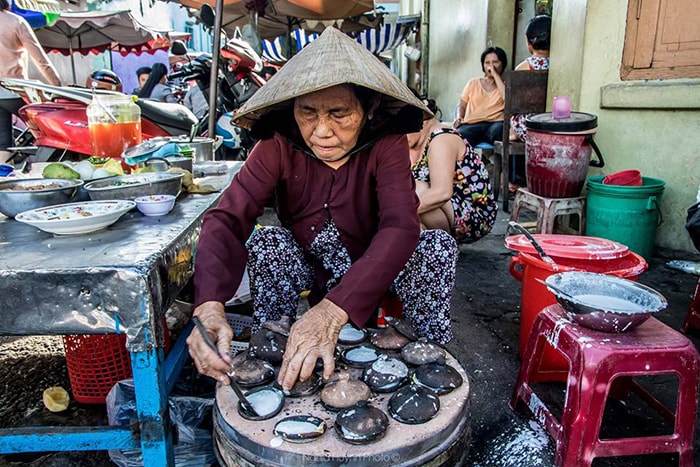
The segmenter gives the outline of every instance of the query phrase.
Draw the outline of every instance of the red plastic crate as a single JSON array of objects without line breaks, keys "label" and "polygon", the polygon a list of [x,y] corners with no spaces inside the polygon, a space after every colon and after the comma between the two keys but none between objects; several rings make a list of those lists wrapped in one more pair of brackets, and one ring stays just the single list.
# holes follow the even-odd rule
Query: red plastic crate
[{"label": "red plastic crate", "polygon": [[63,336],[67,367],[72,390],[73,397],[77,402],[98,404],[105,403],[106,396],[114,384],[121,380],[131,378],[132,374],[130,356],[125,346],[127,336],[123,334],[107,334],[105,335],[67,335]]}]

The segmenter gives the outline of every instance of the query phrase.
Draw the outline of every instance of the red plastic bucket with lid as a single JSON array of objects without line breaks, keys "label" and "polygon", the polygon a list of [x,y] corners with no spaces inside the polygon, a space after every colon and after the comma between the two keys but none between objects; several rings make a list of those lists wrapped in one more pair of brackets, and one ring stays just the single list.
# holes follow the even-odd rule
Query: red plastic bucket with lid
[{"label": "red plastic bucket with lid", "polygon": [[[579,197],[586,179],[588,166],[603,167],[604,163],[602,156],[593,139],[597,126],[597,116],[590,114],[573,111],[568,118],[554,118],[551,113],[536,114],[526,119],[527,132],[526,147],[526,180],[528,188],[534,194],[550,198]],[[594,149],[599,160],[590,160]]]},{"label": "red plastic bucket with lid", "polygon": [[[568,271],[583,271],[607,274],[631,280],[635,280],[649,267],[643,257],[630,251],[625,245],[602,238],[551,234],[532,235],[557,265],[545,262],[537,255],[536,251],[524,235],[506,237],[506,247],[520,253],[513,257],[509,266],[511,275],[522,283],[519,352],[522,357],[530,335],[532,326],[538,313],[547,306],[557,303],[554,296],[538,279],[543,281],[552,274]],[[545,349],[533,381],[566,381],[568,364],[563,357],[549,346]]]}]

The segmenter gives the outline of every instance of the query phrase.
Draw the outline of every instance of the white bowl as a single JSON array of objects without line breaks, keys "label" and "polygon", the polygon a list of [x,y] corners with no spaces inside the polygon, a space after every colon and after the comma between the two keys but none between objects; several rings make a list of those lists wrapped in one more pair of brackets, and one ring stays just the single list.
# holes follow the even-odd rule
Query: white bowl
[{"label": "white bowl", "polygon": [[175,204],[176,197],[174,195],[163,194],[159,195],[149,195],[135,198],[136,208],[146,216],[161,216],[170,212]]},{"label": "white bowl", "polygon": [[59,235],[68,235],[88,233],[103,229],[117,221],[121,216],[134,207],[135,202],[123,200],[114,200],[112,201],[90,201],[58,205],[26,211],[18,214],[14,220],[26,223],[47,232]]}]

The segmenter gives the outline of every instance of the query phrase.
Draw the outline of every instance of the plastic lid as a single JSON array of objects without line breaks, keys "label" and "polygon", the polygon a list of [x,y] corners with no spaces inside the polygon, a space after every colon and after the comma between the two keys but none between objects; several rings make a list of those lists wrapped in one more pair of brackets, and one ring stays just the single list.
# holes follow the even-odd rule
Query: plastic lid
[{"label": "plastic lid", "polygon": [[169,138],[155,138],[146,140],[139,144],[129,148],[122,152],[122,157],[127,164],[132,166],[138,164],[151,157],[155,156],[156,151],[162,149],[165,145],[169,144]]},{"label": "plastic lid", "polygon": [[570,117],[566,118],[558,119],[553,118],[552,113],[544,113],[532,115],[526,118],[526,126],[528,130],[563,133],[593,133],[597,128],[597,116],[592,114],[577,112],[571,112]]},{"label": "plastic lid", "polygon": [[[604,238],[570,235],[548,234],[536,234],[532,236],[549,256],[563,258],[589,260],[601,260],[621,258],[629,254],[629,247],[625,245]],[[525,235],[513,235],[505,239],[506,247],[515,251],[538,255],[537,251]]]}]

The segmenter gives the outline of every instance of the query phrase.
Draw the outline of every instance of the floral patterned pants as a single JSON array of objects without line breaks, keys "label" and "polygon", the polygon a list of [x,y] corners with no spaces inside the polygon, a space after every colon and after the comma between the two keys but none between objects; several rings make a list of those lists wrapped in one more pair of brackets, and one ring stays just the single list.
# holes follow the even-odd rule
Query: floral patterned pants
[{"label": "floral patterned pants", "polygon": [[[417,334],[444,344],[452,339],[450,316],[450,303],[454,284],[458,250],[456,242],[447,232],[440,230],[427,230],[421,232],[419,243],[406,265],[393,282],[390,288],[402,302],[404,317],[410,322]],[[300,293],[311,288],[314,282],[314,270],[307,261],[303,250],[289,230],[281,227],[264,227],[254,232],[248,242],[249,257],[248,270],[254,310],[254,332],[267,320],[274,321],[285,315],[295,318]],[[343,246],[334,223],[330,220],[315,239],[308,253],[321,262],[332,278],[327,282],[327,288],[332,288],[347,271],[351,264],[349,255]]]}]

